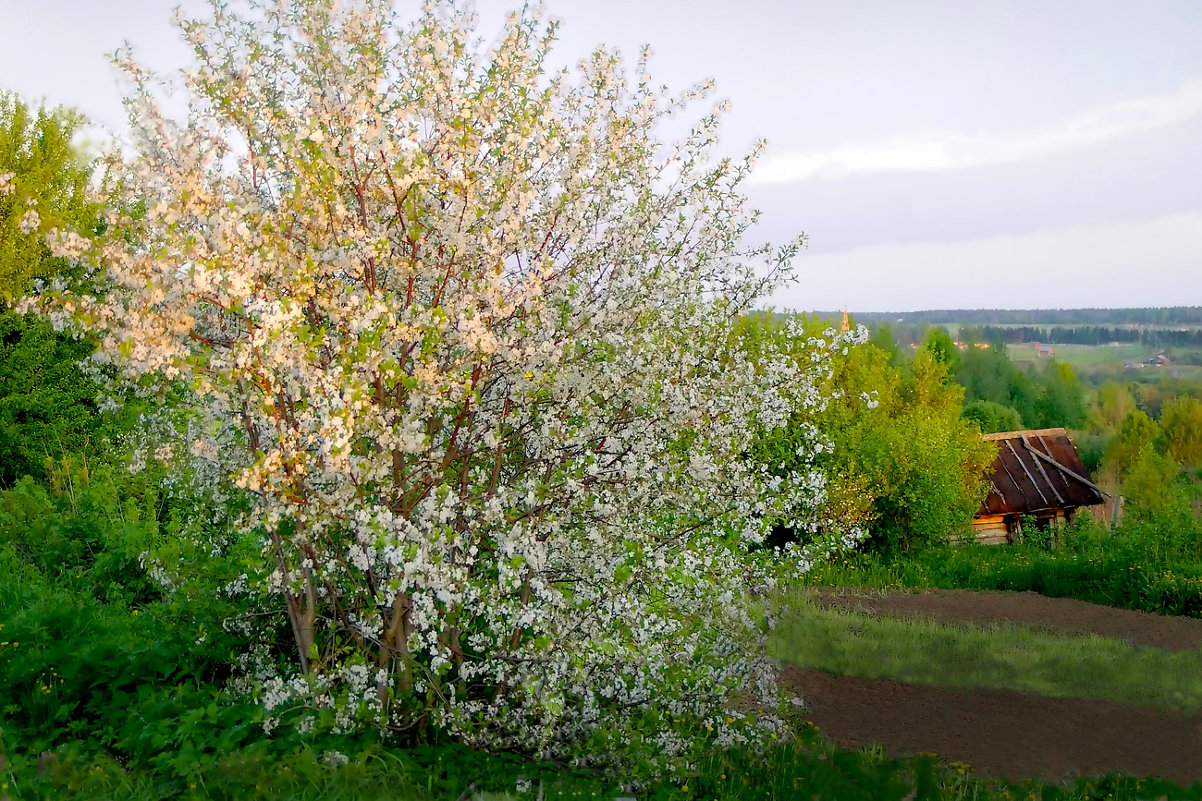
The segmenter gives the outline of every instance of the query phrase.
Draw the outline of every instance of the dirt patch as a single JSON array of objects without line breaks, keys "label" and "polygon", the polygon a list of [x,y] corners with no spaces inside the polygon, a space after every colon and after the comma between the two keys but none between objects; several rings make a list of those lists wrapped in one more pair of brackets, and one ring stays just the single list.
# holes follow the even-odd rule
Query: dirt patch
[{"label": "dirt patch", "polygon": [[850,749],[878,743],[895,756],[925,752],[970,765],[975,773],[1017,781],[1032,777],[1046,781],[1119,772],[1143,777],[1156,776],[1186,787],[1202,778],[1202,717],[1098,699],[1044,697],[1008,690],[943,688],[889,680],[869,680],[833,676],[788,665],[780,679],[807,701],[806,715],[833,741]]},{"label": "dirt patch", "polygon": [[1078,633],[1092,633],[1124,640],[1134,645],[1177,651],[1202,649],[1202,619],[1171,617],[1098,605],[1074,599],[1050,598],[1031,592],[1007,592],[931,589],[927,590],[878,592],[837,588],[817,588],[818,603],[824,606],[891,616],[923,617],[945,622],[959,622],[988,625],[1006,621],[1048,630]]}]

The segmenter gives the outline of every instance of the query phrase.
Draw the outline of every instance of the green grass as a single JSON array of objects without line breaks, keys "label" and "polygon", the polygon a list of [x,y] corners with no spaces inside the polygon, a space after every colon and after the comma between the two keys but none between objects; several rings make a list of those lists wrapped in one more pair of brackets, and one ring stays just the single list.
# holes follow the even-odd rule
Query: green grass
[{"label": "green grass", "polygon": [[886,678],[940,686],[1014,689],[1044,695],[1106,698],[1132,704],[1179,709],[1191,713],[1202,707],[1202,651],[1172,653],[1150,648],[1136,648],[1120,640],[1093,635],[1071,635],[1047,632],[1012,624],[983,627],[915,619],[879,617],[852,612],[818,608],[800,592],[790,597],[791,612],[784,616],[771,641],[770,652],[779,659],[836,674],[868,679]]},{"label": "green grass", "polygon": [[[1153,348],[1137,343],[1122,343],[1118,344],[1093,345],[1054,344],[1056,361],[1067,363],[1077,369],[1091,369],[1111,364],[1121,364],[1126,361],[1137,362],[1149,359],[1155,352]],[[1020,363],[1038,361],[1033,343],[1007,345],[1007,352],[1013,362]]]},{"label": "green grass", "polygon": [[[1164,781],[1115,776],[1045,784],[1032,779],[1018,784],[973,777],[962,764],[943,765],[929,753],[901,759],[891,758],[878,746],[853,751],[834,747],[811,726],[798,730],[794,739],[759,754],[737,749],[714,754],[692,777],[653,783],[635,790],[615,788],[615,783],[548,765],[536,765],[507,755],[490,755],[457,746],[408,750],[348,749],[350,763],[339,768],[324,764],[316,751],[303,751],[269,762],[231,754],[224,767],[209,766],[183,785],[173,784],[154,771],[134,771],[108,758],[70,748],[60,749],[54,759],[20,759],[0,766],[0,799],[112,799],[116,801],[157,801],[162,798],[251,800],[357,801],[367,799],[406,801],[507,801],[610,799],[621,795],[645,801],[832,799],[890,801],[1104,801],[1130,801],[1152,799],[1202,799],[1202,782],[1186,790]],[[517,779],[530,779],[529,789],[520,792]]]},{"label": "green grass", "polygon": [[[1136,343],[1117,343],[1097,345],[1069,344],[1054,344],[1056,361],[1069,364],[1080,374],[1136,374],[1136,368],[1124,372],[1123,367],[1125,362],[1137,363],[1145,361],[1163,349]],[[1170,376],[1190,380],[1202,378],[1202,366],[1182,363],[1188,359],[1192,361],[1197,358],[1198,348],[1170,347],[1166,350],[1174,357],[1174,363],[1168,368],[1145,367],[1137,371],[1142,380]],[[1036,357],[1033,343],[1007,345],[1007,352],[1011,360],[1017,364],[1024,365],[1034,362],[1047,362],[1047,357]]]}]

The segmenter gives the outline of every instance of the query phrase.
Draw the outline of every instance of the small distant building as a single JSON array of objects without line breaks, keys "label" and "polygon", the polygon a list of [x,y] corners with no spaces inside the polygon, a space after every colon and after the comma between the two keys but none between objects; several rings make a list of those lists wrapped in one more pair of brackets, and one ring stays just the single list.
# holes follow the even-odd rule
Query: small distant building
[{"label": "small distant building", "polygon": [[987,544],[1007,544],[1015,542],[1022,536],[1022,518],[1029,518],[1040,528],[1055,527],[1067,523],[1079,508],[1104,505],[1107,495],[1091,480],[1073,443],[1064,428],[1054,428],[985,434],[984,439],[997,444],[998,452],[988,478],[990,489],[973,521],[973,527],[978,540]]},{"label": "small distant building", "polygon": [[1053,344],[1034,343],[1034,348],[1037,357],[1045,357],[1049,358],[1054,356],[1055,351]]}]

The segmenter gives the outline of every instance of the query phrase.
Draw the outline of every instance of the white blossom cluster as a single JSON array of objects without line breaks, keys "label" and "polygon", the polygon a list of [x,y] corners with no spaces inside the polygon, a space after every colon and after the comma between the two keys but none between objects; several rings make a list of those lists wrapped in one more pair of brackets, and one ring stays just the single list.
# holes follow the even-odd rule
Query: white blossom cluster
[{"label": "white blossom cluster", "polygon": [[[748,595],[771,586],[776,575],[754,551],[768,520],[800,516],[821,501],[824,481],[816,469],[771,476],[743,457],[755,430],[785,425],[798,409],[821,406],[820,380],[830,354],[853,340],[830,334],[805,367],[769,352],[753,360],[733,344],[732,323],[781,280],[800,241],[779,250],[743,244],[754,218],[739,188],[755,161],[714,158],[718,112],[703,116],[680,143],[658,141],[656,123],[708,92],[702,87],[677,101],[651,85],[641,60],[629,82],[616,55],[599,49],[572,73],[544,74],[556,25],[515,14],[491,50],[474,41],[469,15],[445,3],[429,4],[417,23],[402,26],[385,0],[252,2],[244,17],[216,3],[212,21],[181,23],[198,61],[182,78],[192,100],[186,121],[173,121],[158,108],[154,78],[127,57],[120,62],[138,89],[129,102],[137,156],[108,159],[109,233],[84,258],[108,275],[104,294],[74,297],[48,290],[40,299],[43,312],[98,333],[98,359],[143,384],[154,376],[189,388],[203,414],[177,449],[208,467],[191,473],[249,492],[271,574],[266,587],[288,609],[297,672],[256,676],[262,702],[279,720],[315,709],[334,710],[340,729],[366,720],[401,729],[429,720],[475,743],[615,763],[636,752],[663,766],[692,758],[702,731],[711,746],[758,742],[780,734],[773,667],[758,648],[764,625],[747,613]],[[79,258],[79,241],[59,236],[60,250]],[[820,553],[789,551],[795,570]]]},{"label": "white blossom cluster", "polygon": [[18,229],[22,235],[26,235],[30,234],[37,230],[41,222],[40,214],[33,208],[29,208],[22,215],[18,222]]}]

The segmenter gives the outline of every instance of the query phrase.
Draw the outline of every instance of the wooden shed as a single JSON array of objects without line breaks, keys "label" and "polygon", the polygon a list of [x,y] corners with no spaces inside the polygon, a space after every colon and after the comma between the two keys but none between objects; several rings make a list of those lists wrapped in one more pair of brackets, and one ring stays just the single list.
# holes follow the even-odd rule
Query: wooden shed
[{"label": "wooden shed", "polygon": [[1107,495],[1091,480],[1073,443],[1064,428],[990,433],[983,438],[998,445],[998,452],[988,479],[990,487],[979,512],[974,516],[973,525],[978,540],[988,544],[1014,543],[1021,535],[1021,518],[1030,517],[1040,528],[1062,525],[1081,507],[1103,504]]}]

